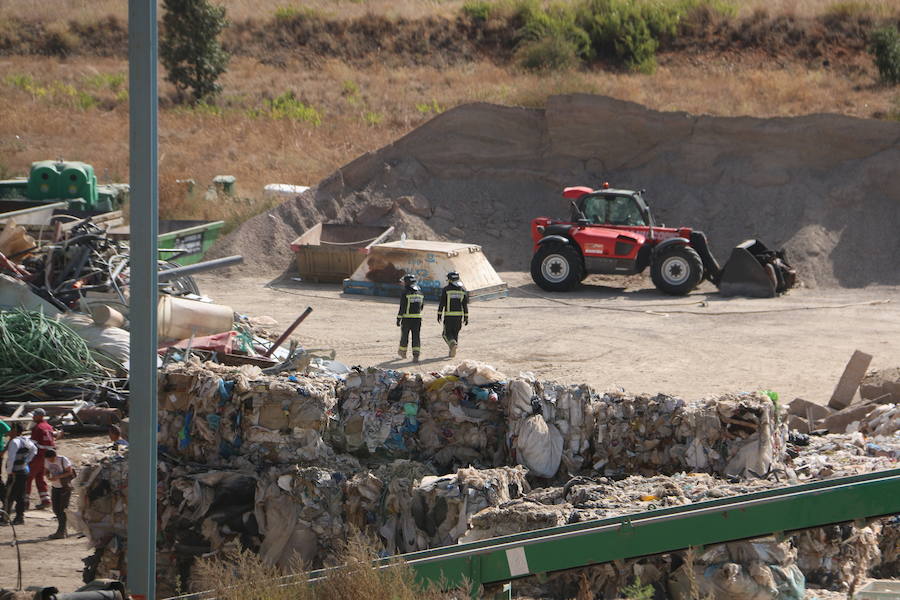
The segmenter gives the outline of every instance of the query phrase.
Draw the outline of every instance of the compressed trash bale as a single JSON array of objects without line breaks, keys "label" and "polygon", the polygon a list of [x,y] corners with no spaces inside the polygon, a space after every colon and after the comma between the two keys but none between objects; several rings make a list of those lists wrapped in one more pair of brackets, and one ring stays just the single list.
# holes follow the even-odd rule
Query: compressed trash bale
[{"label": "compressed trash bale", "polygon": [[474,465],[481,467],[493,467],[507,464],[506,430],[504,409],[500,399],[503,388],[501,375],[488,366],[468,361],[455,368],[445,368],[438,376],[423,379],[425,390],[424,411],[420,412],[419,442],[420,446],[420,459],[434,462],[439,469],[446,472],[459,466]]},{"label": "compressed trash bale", "polygon": [[881,557],[879,564],[875,566],[871,573],[874,577],[885,578],[896,577],[900,570],[900,516],[895,515],[880,521],[881,529],[879,540],[879,549]]},{"label": "compressed trash bale", "polygon": [[590,450],[590,440],[593,430],[594,394],[588,386],[566,386],[550,382],[533,382],[522,379],[516,379],[509,382],[504,400],[508,423],[507,427],[508,443],[512,451],[512,460],[520,462],[527,467],[532,475],[548,478],[553,477],[561,465],[567,474],[573,475],[581,469]]},{"label": "compressed trash bale", "polygon": [[802,600],[805,596],[805,578],[795,563],[796,551],[786,542],[777,542],[769,537],[752,540],[714,545],[706,549],[689,563],[685,563],[668,577],[668,593],[673,600],[689,600],[696,597],[692,590],[692,579],[701,597],[713,600]]},{"label": "compressed trash bale", "polygon": [[436,475],[429,465],[408,460],[396,460],[390,463],[378,466],[375,470],[356,474],[344,484],[345,502],[345,517],[348,524],[370,534],[370,538],[379,540],[387,554],[404,553],[419,549],[415,524],[412,514],[413,491],[418,481],[427,476]]},{"label": "compressed trash bale", "polygon": [[256,366],[231,367],[208,362],[202,364],[196,361],[167,365],[160,373],[159,445],[162,452],[213,465],[225,464],[231,456],[246,455],[258,463],[281,463],[319,460],[333,453],[321,437],[335,415],[337,381],[330,377],[265,375]]},{"label": "compressed trash bale", "polygon": [[370,368],[363,371],[355,370],[347,376],[340,395],[339,420],[330,435],[330,440],[333,445],[349,453],[365,456],[376,454],[392,457],[413,457],[418,451],[418,433],[423,388],[421,376],[394,371]]},{"label": "compressed trash bale", "polygon": [[262,540],[259,551],[262,561],[285,569],[292,566],[299,560],[302,565],[315,568],[333,565],[337,562],[336,552],[348,533],[343,517],[342,483],[347,479],[343,473],[317,467],[288,466],[284,467],[271,467],[261,475],[257,485],[255,501],[255,514]]},{"label": "compressed trash bale", "polygon": [[128,471],[127,452],[104,451],[84,459],[73,486],[77,490],[75,507],[68,510],[71,525],[86,536],[88,544],[93,550],[93,554],[84,559],[85,567],[83,574],[86,582],[98,577],[115,578],[121,575],[124,569],[127,532],[127,497]]},{"label": "compressed trash bale", "polygon": [[471,517],[483,509],[500,505],[527,493],[529,488],[525,478],[525,469],[518,466],[479,470],[472,468],[459,469],[455,474],[424,477],[413,490],[412,513],[416,528],[418,550],[454,544],[467,532]]},{"label": "compressed trash bale", "polygon": [[806,575],[807,581],[824,587],[846,591],[866,577],[870,571],[881,564],[881,553],[879,545],[882,524],[877,521],[863,527],[857,527],[852,524],[835,525],[803,531],[793,536],[793,540],[797,548],[799,569]]},{"label": "compressed trash bale", "polygon": [[782,465],[787,428],[771,399],[762,394],[725,396],[687,403],[681,399],[661,394],[654,396],[633,396],[622,393],[610,393],[601,397],[595,406],[593,446],[594,450],[594,469],[608,475],[627,473],[671,473],[683,470],[705,471],[737,477],[763,476]]}]

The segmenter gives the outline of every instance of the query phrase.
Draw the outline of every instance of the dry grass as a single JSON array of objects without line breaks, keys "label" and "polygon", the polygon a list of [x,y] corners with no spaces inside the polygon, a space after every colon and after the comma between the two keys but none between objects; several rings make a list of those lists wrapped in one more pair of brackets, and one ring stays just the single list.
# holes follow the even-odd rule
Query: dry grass
[{"label": "dry grass", "polygon": [[[218,4],[225,6],[231,19],[240,20],[251,18],[267,20],[272,17],[281,9],[309,10],[333,19],[352,19],[371,13],[396,18],[412,19],[430,16],[456,16],[466,0],[218,0]],[[84,22],[95,21],[110,15],[127,20],[127,0],[53,0],[49,2],[35,2],[31,0],[5,0],[0,5],[0,20],[11,17],[38,19],[47,22],[65,23],[72,19]],[[884,15],[896,14],[898,9],[896,0],[732,0],[737,7],[739,16],[749,15],[758,10],[763,10],[772,15],[785,14],[800,17],[820,16],[840,7]],[[491,0],[498,3],[506,0]]]},{"label": "dry grass", "polygon": [[[220,0],[216,3],[226,7],[229,18],[236,20],[252,18],[265,20],[274,16],[279,9],[309,10],[330,18],[355,18],[370,13],[385,15],[398,18],[417,18],[435,15],[456,15],[464,4],[463,0],[269,0]],[[125,20],[127,16],[127,0],[53,0],[49,2],[37,3],[32,0],[5,0],[0,6],[0,17],[36,18],[46,22],[66,22],[71,19],[83,21],[97,20],[108,15],[113,15]],[[161,0],[156,3],[161,11]]]},{"label": "dry grass", "polygon": [[[216,174],[236,175],[239,195],[258,199],[265,183],[313,184],[361,154],[386,145],[447,108],[474,101],[542,108],[549,95],[580,92],[602,94],[661,110],[716,115],[789,116],[830,111],[860,117],[897,112],[899,92],[874,86],[874,71],[845,76],[828,70],[808,70],[800,66],[770,67],[758,62],[744,66],[722,60],[698,60],[697,65],[664,63],[654,76],[580,70],[547,76],[531,75],[483,61],[445,69],[422,67],[356,69],[338,61],[325,62],[318,70],[299,67],[282,69],[236,58],[223,82],[226,91],[217,108],[175,109],[164,100],[160,118],[160,165],[163,213],[168,217],[224,218],[237,221],[268,206],[261,201],[212,203],[202,201],[203,192]],[[0,102],[4,107],[0,124],[0,176],[24,174],[33,160],[62,157],[92,162],[102,181],[126,181],[128,174],[127,97],[104,83],[126,74],[126,62],[115,59],[8,57],[0,60]],[[318,127],[304,121],[255,116],[253,110],[265,109],[267,99],[289,92],[322,116]],[[192,178],[198,182],[196,201],[187,201],[174,180]],[[83,107],[83,93],[95,99],[92,106]],[[22,76],[31,77],[31,87],[23,90]]]},{"label": "dry grass", "polygon": [[[371,564],[378,558],[374,548],[363,537],[351,536],[341,552],[343,566],[330,571],[325,578],[311,586],[304,573],[287,579],[277,568],[263,563],[256,555],[248,551],[240,551],[224,557],[198,561],[196,568],[200,590],[212,590],[217,600],[461,600],[467,594],[457,591],[444,593],[432,588],[422,589],[415,581],[412,569],[399,562],[390,568],[374,569]],[[282,585],[272,585],[277,579]],[[294,570],[302,573],[302,569]]]}]

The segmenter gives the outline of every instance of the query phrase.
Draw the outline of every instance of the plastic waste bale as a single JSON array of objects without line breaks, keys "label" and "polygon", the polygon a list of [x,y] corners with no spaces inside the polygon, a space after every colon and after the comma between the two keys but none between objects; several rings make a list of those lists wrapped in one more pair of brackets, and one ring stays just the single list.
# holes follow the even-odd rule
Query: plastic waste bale
[{"label": "plastic waste bale", "polygon": [[424,549],[454,544],[468,531],[471,516],[486,508],[497,506],[528,493],[529,488],[525,478],[526,471],[522,466],[480,470],[472,468],[459,469],[456,473],[442,476],[425,476],[414,489],[411,510],[416,528],[416,549]]},{"label": "plastic waste bale", "polygon": [[504,387],[500,374],[488,367],[470,361],[455,368],[446,368],[436,377],[426,377],[423,381],[425,392],[424,411],[420,413],[420,426],[418,435],[420,446],[420,460],[431,460],[441,471],[448,472],[460,466],[471,465],[486,467],[497,467],[507,464],[506,429],[504,409],[500,400]]},{"label": "plastic waste bale", "polygon": [[347,533],[343,512],[342,485],[346,479],[345,473],[319,467],[282,466],[271,467],[262,474],[257,485],[255,499],[255,515],[262,538],[259,553],[263,561],[284,568],[296,566],[298,560],[313,567],[330,566],[336,562],[336,552]]},{"label": "plastic waste bale", "polygon": [[167,365],[159,374],[159,394],[160,404],[158,441],[161,451],[211,465],[224,465],[232,456],[248,455],[258,462],[279,463],[319,460],[332,453],[323,440],[323,434],[335,416],[337,382],[333,378],[298,375],[265,376],[258,367],[248,365],[234,367],[195,361]]},{"label": "plastic waste bale", "polygon": [[691,579],[695,581],[701,597],[717,600],[802,600],[805,596],[805,578],[795,563],[796,552],[788,542],[777,542],[771,539],[759,539],[712,546],[696,557],[686,562],[669,576],[668,589],[670,597],[674,600],[688,600],[693,597]]},{"label": "plastic waste bale", "polygon": [[402,458],[408,458],[418,454],[418,434],[422,414],[421,405],[423,386],[420,376],[388,370],[370,368],[365,370],[355,370],[347,376],[340,394],[339,418],[330,435],[329,441],[336,447],[350,453],[362,456],[377,455]]},{"label": "plastic waste bale", "polygon": [[[882,535],[882,521],[876,521],[864,527],[858,527],[852,524],[835,525],[803,531],[794,536],[798,552],[798,565],[806,575],[809,582],[825,587],[847,591],[853,584],[867,577],[870,571],[882,564],[882,557],[880,540],[887,541]],[[896,529],[893,535],[886,538],[897,540]],[[893,548],[893,554],[896,561],[897,548]],[[891,549],[886,543],[884,548]]]},{"label": "plastic waste bale", "polygon": [[509,382],[504,399],[507,422],[508,443],[512,451],[511,459],[526,466],[532,475],[545,478],[552,478],[562,466],[566,474],[573,475],[582,468],[586,456],[590,454],[590,440],[593,430],[594,394],[588,386],[566,386],[551,382],[534,382],[519,378]]},{"label": "plastic waste bale", "polygon": [[655,473],[672,473],[685,470],[710,472],[735,477],[763,477],[783,468],[787,427],[772,400],[763,394],[729,395],[692,402],[661,394],[655,396],[609,393],[604,395],[594,407],[593,467],[606,475],[629,473],[648,475]]},{"label": "plastic waste bale", "polygon": [[117,577],[124,572],[127,531],[127,496],[128,474],[127,452],[101,451],[87,458],[79,467],[77,477],[73,485],[76,500],[68,511],[71,525],[86,536],[89,546],[95,550],[92,555],[84,559],[85,567],[83,574],[85,581],[99,577]]},{"label": "plastic waste bale", "polygon": [[436,475],[429,465],[409,460],[401,459],[379,466],[374,470],[356,474],[344,484],[345,500],[344,504],[345,518],[349,525],[369,534],[370,539],[378,540],[388,554],[404,553],[418,549],[417,533],[412,513],[413,489],[423,477]]}]

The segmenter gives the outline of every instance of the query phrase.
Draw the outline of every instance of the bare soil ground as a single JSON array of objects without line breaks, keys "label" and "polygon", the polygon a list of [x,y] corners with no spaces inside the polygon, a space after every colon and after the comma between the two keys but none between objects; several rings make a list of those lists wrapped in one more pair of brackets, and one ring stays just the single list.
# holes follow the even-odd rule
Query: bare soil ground
[{"label": "bare soil ground", "polygon": [[692,399],[718,393],[767,389],[777,391],[785,402],[799,396],[825,404],[854,348],[874,355],[873,368],[895,366],[900,352],[900,304],[881,301],[898,297],[896,287],[871,287],[860,289],[800,289],[776,299],[721,298],[708,283],[684,299],[660,295],[645,278],[617,279],[588,278],[587,285],[570,294],[550,294],[539,289],[524,272],[500,273],[510,287],[510,298],[472,303],[470,325],[462,330],[458,357],[449,360],[436,317],[436,304],[426,305],[422,361],[417,366],[396,356],[400,330],[395,326],[396,300],[344,295],[338,286],[244,277],[224,279],[208,273],[198,279],[203,293],[245,315],[275,317],[280,333],[309,305],[315,310],[295,334],[306,348],[334,348],[339,360],[349,365],[377,366],[424,373],[468,358],[488,363],[510,376],[529,370],[541,378],[573,383],[589,383],[600,391],[619,386],[636,393],[669,393]]}]

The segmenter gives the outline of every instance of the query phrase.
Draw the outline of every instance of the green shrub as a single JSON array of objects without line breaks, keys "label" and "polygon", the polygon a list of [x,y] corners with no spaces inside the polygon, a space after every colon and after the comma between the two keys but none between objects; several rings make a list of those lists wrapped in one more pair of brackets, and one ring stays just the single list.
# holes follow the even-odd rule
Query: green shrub
[{"label": "green shrub", "polygon": [[126,80],[125,75],[121,73],[109,74],[100,73],[95,75],[87,76],[83,78],[84,85],[98,90],[107,89],[113,92],[119,92]]},{"label": "green shrub", "polygon": [[253,117],[257,117],[266,116],[273,119],[288,119],[308,123],[314,126],[321,125],[321,114],[314,108],[297,99],[293,92],[289,91],[282,94],[276,98],[265,101],[263,110],[251,110],[247,113]]},{"label": "green shrub", "polygon": [[537,0],[522,0],[516,8],[516,17],[522,24],[518,33],[520,40],[517,50],[517,55],[523,67],[534,70],[567,68],[577,64],[580,60],[590,58],[592,54],[591,40],[588,33],[576,23],[577,13],[571,5],[556,3],[545,7]]},{"label": "green shrub", "polygon": [[517,51],[517,58],[520,65],[526,69],[535,71],[563,70],[572,68],[578,64],[577,48],[573,43],[561,36],[555,35],[537,40],[523,43],[519,47]]},{"label": "green shrub", "polygon": [[656,69],[656,52],[662,35],[674,35],[681,13],[686,10],[682,3],[666,2],[658,0],[584,0],[579,9],[578,21],[588,33],[593,47],[598,55],[609,56],[628,69],[648,73]]},{"label": "green shrub", "polygon": [[416,106],[417,111],[423,114],[439,114],[444,112],[445,108],[440,105],[436,99],[432,98],[432,101],[429,103],[417,103]]},{"label": "green shrub", "polygon": [[323,18],[323,14],[315,8],[309,7],[279,6],[275,11],[274,16],[276,21],[289,21],[297,19],[320,20]]},{"label": "green shrub", "polygon": [[366,124],[373,127],[378,125],[382,123],[385,117],[380,113],[372,111],[365,111],[363,114],[363,119]]},{"label": "green shrub", "polygon": [[892,85],[900,84],[900,34],[896,27],[886,27],[875,31],[871,34],[869,51],[873,56],[882,81],[887,84]]},{"label": "green shrub", "polygon": [[640,578],[636,578],[636,580],[631,584],[622,588],[621,595],[628,600],[653,600],[654,594],[654,589],[652,585],[642,585]]},{"label": "green shrub", "polygon": [[490,18],[492,10],[492,5],[488,2],[484,0],[471,0],[464,3],[462,9],[462,13],[474,21],[486,21]]}]

